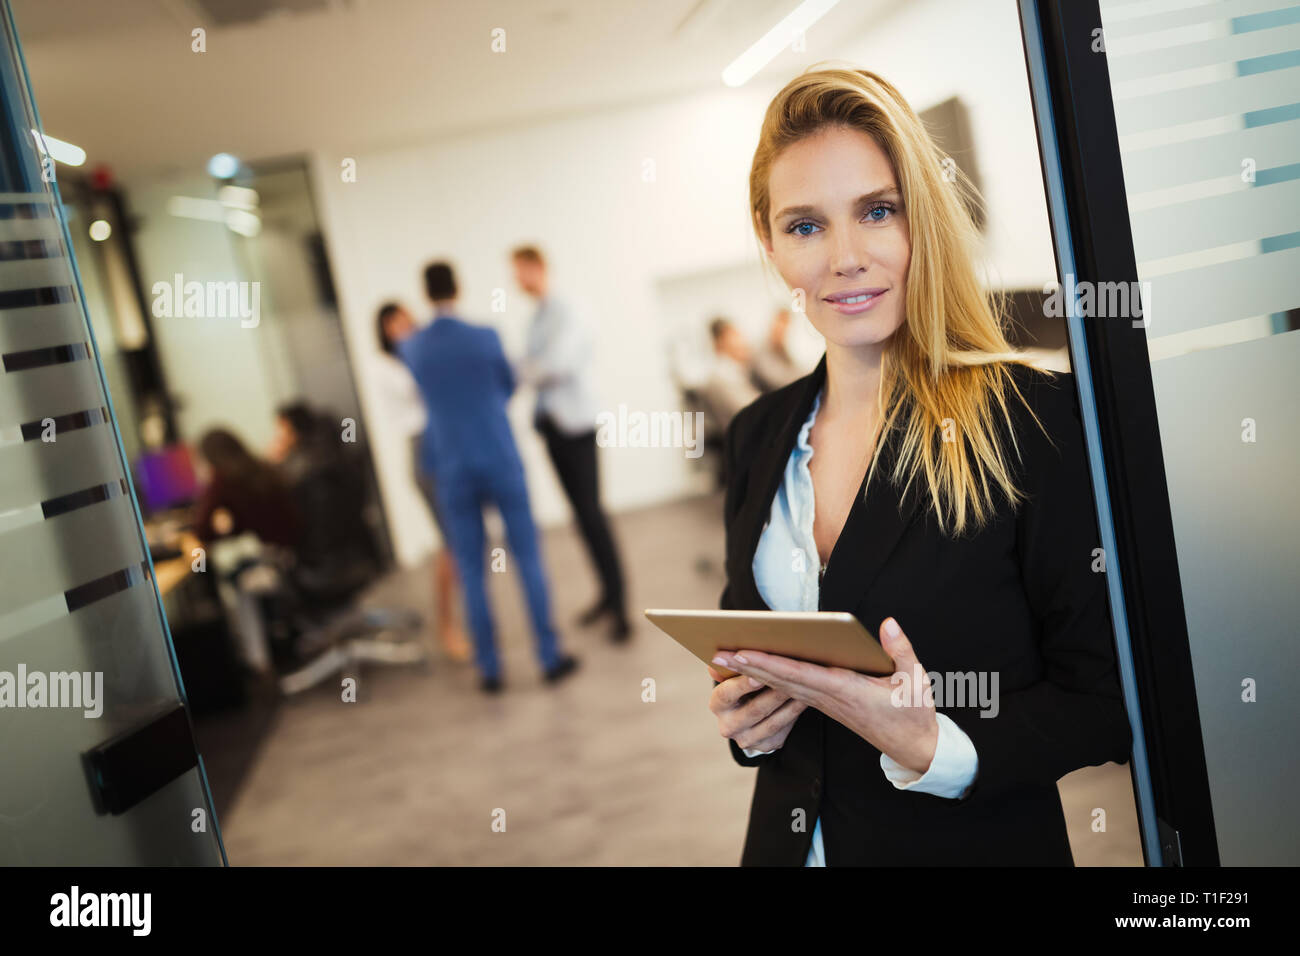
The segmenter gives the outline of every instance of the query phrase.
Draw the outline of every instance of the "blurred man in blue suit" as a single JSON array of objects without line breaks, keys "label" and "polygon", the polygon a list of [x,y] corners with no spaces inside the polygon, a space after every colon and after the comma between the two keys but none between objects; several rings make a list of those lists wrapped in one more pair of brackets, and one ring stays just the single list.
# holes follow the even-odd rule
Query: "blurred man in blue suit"
[{"label": "blurred man in blue suit", "polygon": [[452,551],[460,571],[483,691],[494,693],[502,689],[502,674],[486,592],[483,507],[495,504],[505,523],[508,542],[527,598],[539,656],[547,682],[554,683],[576,670],[577,659],[563,653],[551,621],[547,584],[530,507],[523,468],[506,414],[506,405],[517,384],[494,329],[469,324],[456,317],[457,284],[452,268],[438,261],[425,268],[426,291],[435,308],[434,321],[399,345],[400,355],[411,370],[427,407],[428,421],[422,444],[423,467],[434,477]]}]

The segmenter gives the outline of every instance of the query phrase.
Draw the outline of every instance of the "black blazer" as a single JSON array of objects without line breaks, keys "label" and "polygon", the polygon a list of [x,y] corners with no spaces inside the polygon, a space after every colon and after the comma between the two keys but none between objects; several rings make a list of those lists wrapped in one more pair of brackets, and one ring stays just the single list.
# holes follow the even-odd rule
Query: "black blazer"
[{"label": "black blazer", "polygon": [[[1013,394],[1008,398],[1022,459],[1007,445],[1025,501],[1016,514],[1000,496],[996,518],[979,532],[957,539],[941,532],[916,487],[904,498],[887,477],[896,453],[897,435],[883,443],[869,495],[858,494],[829,560],[820,591],[820,610],[851,611],[874,636],[889,615],[898,619],[926,672],[999,672],[999,713],[982,717],[978,705],[937,707],[970,735],[980,763],[974,787],[960,800],[896,788],[883,776],[876,747],[811,707],[799,716],[782,749],[750,759],[730,740],[733,759],[758,771],[741,865],[803,865],[819,817],[827,865],[1073,864],[1056,780],[1079,767],[1128,760],[1132,738],[1117,679],[1104,575],[1093,571],[1098,534],[1073,377],[1011,365],[1015,381],[1054,441],[1050,443]],[[726,583],[721,608],[767,610],[752,576],[753,556],[794,443],[826,376],[825,355],[813,373],[757,400],[740,412],[726,430]],[[804,810],[805,827],[797,828],[798,810]]]}]

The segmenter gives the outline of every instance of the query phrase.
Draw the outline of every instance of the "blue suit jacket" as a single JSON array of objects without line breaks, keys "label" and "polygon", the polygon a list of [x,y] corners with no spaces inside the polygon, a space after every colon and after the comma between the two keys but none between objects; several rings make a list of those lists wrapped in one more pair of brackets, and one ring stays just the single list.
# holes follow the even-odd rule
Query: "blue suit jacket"
[{"label": "blue suit jacket", "polygon": [[421,468],[439,480],[449,480],[504,467],[522,468],[505,407],[515,388],[515,378],[495,329],[470,324],[450,316],[441,316],[399,345],[398,352],[411,370],[426,405],[428,421],[422,444]]}]

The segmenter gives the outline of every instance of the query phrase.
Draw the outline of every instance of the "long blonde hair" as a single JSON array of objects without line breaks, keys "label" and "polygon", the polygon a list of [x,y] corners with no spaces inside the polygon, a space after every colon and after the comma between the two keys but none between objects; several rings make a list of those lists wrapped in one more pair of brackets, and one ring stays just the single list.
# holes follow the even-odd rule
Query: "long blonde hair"
[{"label": "long blonde hair", "polygon": [[[788,83],[767,108],[750,173],[750,207],[759,240],[771,242],[769,175],[774,160],[790,145],[829,127],[851,128],[869,134],[887,155],[895,174],[911,236],[911,256],[907,274],[904,323],[884,346],[879,397],[883,420],[868,475],[868,487],[885,441],[896,431],[900,440],[891,480],[907,489],[922,475],[939,528],[957,535],[982,526],[994,515],[993,489],[1000,489],[1014,508],[1022,500],[993,413],[995,405],[1006,422],[1013,446],[1016,440],[1007,401],[1007,387],[1025,402],[1010,373],[1009,364],[1031,364],[1023,354],[1013,350],[1004,333],[1005,308],[1002,296],[983,290],[976,271],[978,232],[973,216],[981,200],[967,176],[943,155],[909,104],[889,82],[866,70],[811,69]],[[957,430],[957,440],[943,440]]]}]

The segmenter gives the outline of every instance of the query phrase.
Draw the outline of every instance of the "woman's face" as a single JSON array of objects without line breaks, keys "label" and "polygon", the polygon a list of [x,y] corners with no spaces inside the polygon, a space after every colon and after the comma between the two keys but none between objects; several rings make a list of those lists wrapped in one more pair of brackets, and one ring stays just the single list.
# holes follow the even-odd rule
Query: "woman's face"
[{"label": "woman's face", "polygon": [[297,442],[297,436],[292,426],[284,416],[276,415],[273,437],[268,452],[268,458],[274,463],[282,463]]},{"label": "woman's face", "polygon": [[828,342],[847,349],[875,346],[885,342],[904,322],[906,279],[910,258],[910,235],[896,178],[887,156],[873,138],[859,130],[830,127],[785,149],[774,162],[769,175],[771,240],[764,243],[770,258],[791,290],[804,289],[806,316]]},{"label": "woman's face", "polygon": [[390,342],[396,344],[403,342],[415,332],[415,324],[410,314],[403,309],[398,309],[384,319],[384,329],[385,335]]}]

